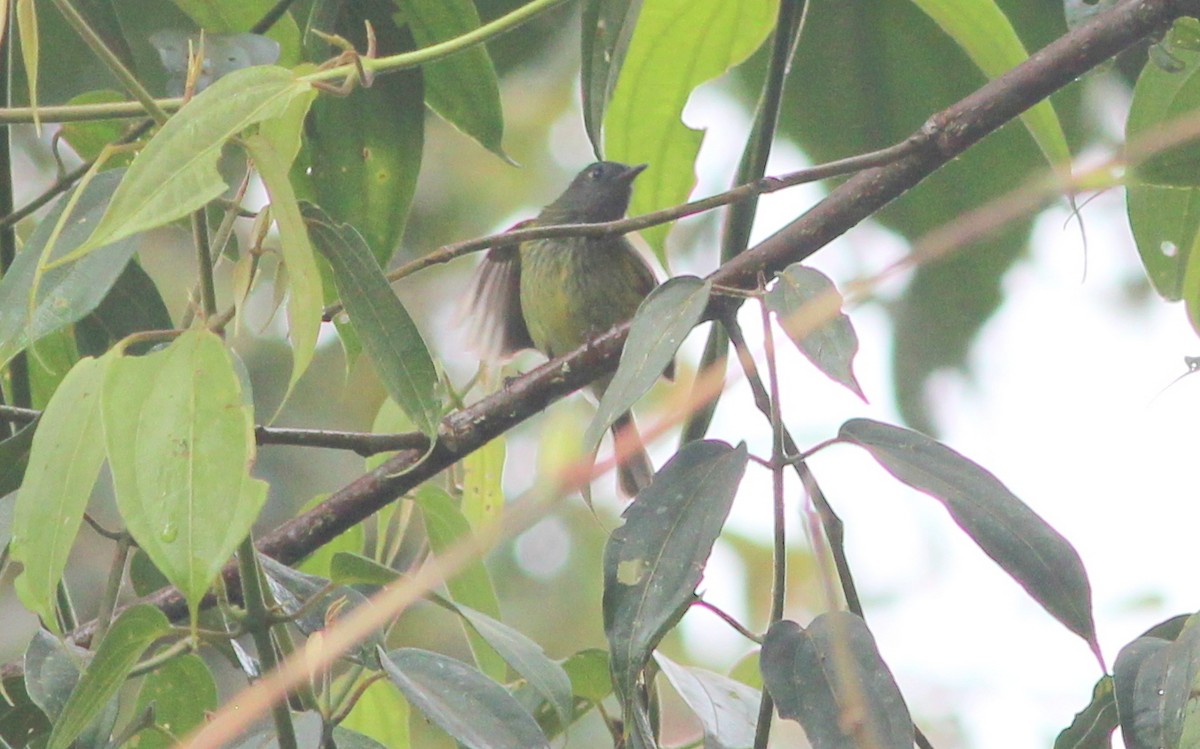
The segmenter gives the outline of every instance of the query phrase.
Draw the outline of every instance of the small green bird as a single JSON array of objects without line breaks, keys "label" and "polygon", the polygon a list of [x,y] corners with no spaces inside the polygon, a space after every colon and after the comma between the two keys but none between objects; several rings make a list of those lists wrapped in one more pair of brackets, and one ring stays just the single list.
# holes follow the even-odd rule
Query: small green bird
[{"label": "small green bird", "polygon": [[[533,240],[491,248],[477,271],[470,300],[474,344],[485,358],[498,359],[526,348],[535,348],[551,358],[576,349],[586,341],[631,318],[657,282],[650,267],[624,235]],[[622,218],[628,209],[634,179],[647,165],[629,166],[614,162],[597,162],[580,171],[567,189],[535,218],[513,228],[543,225],[605,222]],[[622,492],[632,497],[649,484],[654,470],[634,426],[631,413],[626,412],[612,426],[613,435],[620,433],[635,446],[619,467],[619,482]],[[606,375],[590,387],[597,397],[601,397],[612,378]],[[673,379],[673,364],[663,374]]]}]

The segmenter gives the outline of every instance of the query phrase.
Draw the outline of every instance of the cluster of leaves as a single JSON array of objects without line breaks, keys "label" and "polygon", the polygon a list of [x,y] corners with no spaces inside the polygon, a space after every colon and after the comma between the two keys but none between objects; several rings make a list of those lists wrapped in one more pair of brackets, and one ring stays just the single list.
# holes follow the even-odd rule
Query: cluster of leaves
[{"label": "cluster of leaves", "polygon": [[[325,304],[337,297],[347,312],[335,322],[348,358],[368,357],[388,395],[375,431],[416,430],[436,452],[442,421],[457,399],[412,317],[383,274],[403,232],[420,165],[426,107],[495,155],[506,159],[497,73],[483,41],[559,4],[535,0],[483,24],[472,0],[383,0],[352,4],[298,1],[269,24],[280,55],[275,64],[211,65],[203,74],[215,79],[160,123],[126,166],[114,157],[126,134],[111,122],[75,123],[63,138],[94,166],[37,223],[0,277],[0,364],[8,365],[7,401],[40,409],[36,420],[0,443],[0,494],[8,494],[16,593],[44,625],[25,650],[23,677],[4,680],[11,706],[0,711],[0,740],[12,746],[165,746],[201,725],[219,700],[213,670],[196,652],[223,656],[252,680],[300,647],[320,648],[324,631],[425,560],[491,528],[503,509],[501,440],[464,457],[461,468],[427,480],[373,520],[373,537],[356,525],[297,570],[255,553],[248,537],[267,500],[268,484],[254,475],[257,415],[242,364],[223,336],[226,324],[243,319],[250,290],[265,282],[267,226],[278,229],[276,291],[283,292],[292,354],[289,395],[313,362]],[[408,746],[410,708],[465,747],[541,747],[595,710],[624,747],[659,745],[657,674],[661,672],[697,716],[708,744],[734,749],[764,742],[773,713],[799,722],[814,747],[909,747],[921,737],[863,617],[838,548],[846,611],[830,610],[804,626],[784,618],[779,598],[761,643],[755,684],[673,662],[656,650],[690,606],[750,461],[746,446],[699,438],[684,444],[629,507],[604,548],[602,611],[608,650],[585,648],[558,662],[503,619],[490,573],[478,559],[427,599],[463,623],[474,664],[417,646],[392,647],[403,635],[396,624],[375,632],[275,710],[272,736],[286,747],[310,724],[326,746]],[[826,24],[851,23],[871,5],[814,3],[805,35],[799,1],[589,0],[581,13],[583,120],[597,155],[653,166],[634,195],[635,213],[679,204],[691,194],[701,136],[679,120],[692,90],[742,64],[775,35],[740,180],[759,178],[782,113],[804,97],[782,98],[788,68],[811,64]],[[1084,564],[1068,542],[986,470],[920,432],[853,418],[830,441],[860,446],[898,481],[940,501],[960,528],[1054,617],[1099,655]],[[1193,735],[1194,627],[1165,627],[1129,645],[1061,746],[1103,746],[1119,722],[1130,746],[1179,746]],[[680,276],[657,288],[634,317],[619,367],[582,442],[592,451],[614,419],[643,397],[711,305],[712,281]],[[858,341],[829,278],[795,264],[756,297],[815,366],[860,396],[852,365]],[[1195,243],[1186,153],[1169,152],[1145,164],[1129,202],[1140,245],[1160,243],[1149,273],[1166,296],[1195,296],[1183,249]],[[63,580],[92,492],[107,463],[122,525],[110,582],[86,651],[68,637],[78,623]],[[989,0],[949,3],[889,3],[887,13],[918,15],[941,44],[957,44],[985,75],[997,75],[1027,56],[1008,15]],[[110,72],[135,96],[170,85],[152,39],[163,16],[134,0],[84,17],[84,37],[111,53]],[[138,264],[139,240],[154,229],[190,218],[197,246],[200,289],[184,324],[172,321],[161,291]],[[1179,41],[1180,76],[1148,68],[1138,85],[1131,137],[1192,108],[1188,83],[1196,60]],[[797,470],[814,501],[820,490],[779,417],[778,382],[767,392],[732,315],[721,318],[776,437],[770,471]],[[277,3],[177,1],[170,9],[182,24],[216,34],[247,31]],[[112,615],[125,581],[126,554],[136,546],[129,581],[140,595],[169,583],[186,600],[189,622],[178,629],[158,607],[143,603]],[[28,101],[46,95],[38,14],[31,2],[17,2]],[[1043,156],[1060,163],[1070,152],[1055,110],[1043,101],[1023,121]],[[256,215],[255,245],[239,252],[231,234],[251,167],[270,203]],[[804,89],[806,97],[832,97],[812,115],[831,121],[856,116],[831,81]],[[883,218],[922,231],[943,216],[911,205]],[[218,300],[211,275],[214,256],[232,259],[232,299]],[[743,250],[753,214],[741,211],[729,218],[727,255]],[[786,116],[814,156],[845,147]],[[118,98],[99,90],[69,104],[85,114]],[[881,86],[896,102],[927,116],[932,103]],[[938,208],[956,213],[981,197],[962,189]],[[653,248],[665,259],[665,224],[646,233]],[[229,55],[239,44],[219,36],[213,47]]]}]

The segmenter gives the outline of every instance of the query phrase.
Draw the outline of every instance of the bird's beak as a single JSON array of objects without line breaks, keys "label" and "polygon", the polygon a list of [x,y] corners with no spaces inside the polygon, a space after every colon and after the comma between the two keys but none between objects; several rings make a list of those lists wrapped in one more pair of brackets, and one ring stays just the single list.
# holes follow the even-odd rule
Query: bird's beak
[{"label": "bird's beak", "polygon": [[629,167],[620,176],[620,180],[626,184],[630,183],[643,171],[650,165],[644,163]]}]

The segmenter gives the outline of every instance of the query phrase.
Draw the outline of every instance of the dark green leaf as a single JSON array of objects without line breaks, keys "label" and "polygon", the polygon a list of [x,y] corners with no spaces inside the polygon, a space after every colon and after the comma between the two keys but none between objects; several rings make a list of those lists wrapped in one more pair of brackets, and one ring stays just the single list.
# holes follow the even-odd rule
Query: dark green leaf
[{"label": "dark green leaf", "polygon": [[415,324],[385,278],[382,270],[359,233],[352,226],[336,223],[320,208],[305,203],[302,211],[315,247],[331,265],[338,291],[346,310],[388,393],[425,434],[435,436],[442,413],[442,405],[437,395],[438,375],[427,346]]},{"label": "dark green leaf", "polygon": [[0,699],[0,738],[8,747],[43,746],[52,726],[46,716],[31,699],[26,689],[23,676],[5,678],[1,689],[6,699]]},{"label": "dark green leaf", "polygon": [[337,749],[388,749],[385,745],[368,736],[338,725],[333,728],[332,736]]},{"label": "dark green leaf", "polygon": [[52,723],[57,722],[68,699],[79,680],[80,670],[79,664],[84,662],[88,655],[84,650],[63,642],[46,630],[39,629],[34,635],[27,647],[24,656],[24,684],[30,699]]},{"label": "dark green leaf", "polygon": [[1090,703],[1076,715],[1071,725],[1060,733],[1055,742],[1053,749],[1111,749],[1111,737],[1119,722],[1112,677],[1106,674],[1095,685]]},{"label": "dark green leaf", "polygon": [[1200,671],[1200,616],[1193,615],[1173,642],[1153,636],[1142,636],[1122,648],[1114,665],[1114,688],[1124,742],[1129,749],[1157,749],[1161,747],[1196,747],[1195,713],[1200,706],[1200,700],[1196,696],[1196,684]]},{"label": "dark green leaf", "polygon": [[153,281],[136,260],[131,260],[95,310],[79,321],[75,327],[76,342],[81,355],[100,356],[116,342],[133,333],[151,330],[166,330],[172,328],[173,324],[163,299]]},{"label": "dark green leaf", "polygon": [[131,670],[146,649],[158,639],[170,631],[170,625],[165,615],[155,607],[148,605],[138,605],[125,610],[114,622],[64,705],[54,725],[48,743],[48,749],[66,749],[101,711],[122,685]]},{"label": "dark green leaf", "polygon": [[[258,559],[267,578],[272,594],[287,615],[296,617],[293,621],[299,630],[307,635],[322,630],[341,614],[368,603],[366,596],[351,587],[332,585],[329,580],[299,572],[264,555],[259,555]],[[373,669],[379,668],[376,652],[384,643],[382,631],[376,630],[350,652],[354,660]]]},{"label": "dark green leaf", "polygon": [[396,571],[358,553],[344,552],[338,552],[333,555],[330,565],[330,573],[332,581],[340,585],[362,585],[383,586],[392,582],[401,575]]},{"label": "dark green leaf", "polygon": [[204,722],[207,713],[218,708],[217,688],[207,664],[197,654],[185,654],[168,661],[145,677],[137,697],[135,714],[140,715],[153,704],[154,723],[162,730],[144,730],[138,734],[135,745],[137,749],[165,749],[175,744],[163,731],[178,737],[184,736]]},{"label": "dark green leaf", "polygon": [[806,631],[793,621],[781,621],[772,625],[765,638],[760,658],[764,681],[780,715],[800,722],[814,749],[851,749],[861,746],[872,746],[881,749],[912,749],[914,738],[914,726],[902,696],[888,668],[881,658],[869,629],[859,617],[848,612],[835,611],[819,615]]},{"label": "dark green leaf", "polygon": [[34,420],[18,427],[19,431],[14,435],[0,442],[0,497],[15,491],[22,483],[38,421]]},{"label": "dark green leaf", "polygon": [[[309,149],[311,196],[336,222],[349,224],[361,232],[378,264],[385,267],[401,241],[421,164],[425,115],[421,72],[413,70],[379,77],[369,89],[358,88],[345,97],[321,96],[313,105],[304,138]],[[371,15],[370,19],[378,37],[381,54],[392,54],[412,46],[387,15]],[[366,49],[361,15],[348,13],[354,17],[336,31],[356,44],[358,49]]]},{"label": "dark green leaf", "polygon": [[[422,66],[425,86],[425,102],[433,111],[480,144],[502,158],[509,160],[502,147],[503,119],[498,82],[494,68],[485,46],[477,45],[455,55]],[[407,24],[418,47],[426,47],[467,33],[479,27],[479,17],[472,0],[398,0],[402,18]]]},{"label": "dark green leaf", "polygon": [[[120,275],[137,247],[135,240],[121,240],[98,249],[72,262],[39,273],[39,266],[62,259],[80,245],[106,210],[109,198],[122,178],[123,170],[112,170],[96,176],[78,199],[48,258],[41,259],[65,205],[76,195],[78,187],[58,202],[53,210],[44,217],[9,270],[0,281],[0,363],[5,363],[18,352],[49,333],[77,321],[97,307]],[[30,294],[36,283],[37,288],[36,301],[32,319],[29,314]]]},{"label": "dark green leaf", "polygon": [[652,387],[673,359],[680,345],[690,330],[698,323],[705,308],[711,291],[711,284],[692,276],[679,276],[669,280],[652,291],[638,307],[616,371],[601,400],[597,411],[584,436],[584,451],[593,451],[609,427]]},{"label": "dark green leaf", "polygon": [[1088,642],[1099,661],[1103,662],[1093,621],[1090,585],[1082,562],[1072,545],[988,471],[944,445],[917,432],[865,419],[853,419],[842,425],[838,439],[864,447],[890,473],[904,483],[941,501],[959,526],[994,560],[1055,618]]},{"label": "dark green leaf", "polygon": [[821,272],[797,263],[786,268],[766,295],[766,305],[775,313],[786,333],[812,364],[833,380],[845,386],[861,398],[866,399],[853,373],[853,360],[858,350],[858,339],[848,316],[841,311],[842,298],[831,280]]},{"label": "dark green leaf", "polygon": [[436,653],[413,648],[403,648],[379,654],[385,672],[413,706],[457,741],[469,749],[548,749],[549,743],[535,721],[505,689],[466,664]]},{"label": "dark green leaf", "polygon": [[643,0],[586,0],[583,8],[581,30],[581,85],[583,112],[585,127],[597,158],[603,157],[601,130],[605,109],[619,75]]},{"label": "dark green leaf", "polygon": [[706,561],[726,519],[748,459],[745,444],[735,448],[717,441],[698,441],[686,445],[656,474],[654,482],[631,503],[624,513],[625,523],[613,532],[605,548],[603,609],[605,632],[609,642],[614,687],[625,712],[626,733],[635,744],[652,745],[649,719],[639,694],[642,673],[652,651],[692,603]]},{"label": "dark green leaf", "polygon": [[658,653],[654,658],[669,681],[700,721],[704,731],[706,749],[750,749],[754,744],[759,708],[762,696],[759,691],[726,676],[702,669],[677,664]]}]

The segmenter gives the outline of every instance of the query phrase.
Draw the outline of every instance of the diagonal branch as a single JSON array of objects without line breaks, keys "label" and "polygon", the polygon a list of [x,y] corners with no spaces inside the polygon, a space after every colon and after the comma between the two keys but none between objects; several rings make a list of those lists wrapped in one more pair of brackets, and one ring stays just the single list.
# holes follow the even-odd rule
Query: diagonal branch
[{"label": "diagonal branch", "polygon": [[[1200,0],[1130,0],[1052,43],[1024,63],[931,118],[913,137],[920,145],[908,155],[885,166],[862,172],[833,190],[828,197],[786,227],[717,270],[710,278],[724,287],[754,288],[759,273],[772,276],[789,264],[804,259],[911,188],[961,152],[1090,69],[1184,15],[1200,15]],[[402,450],[380,467],[356,479],[313,510],[283,524],[260,540],[258,549],[284,563],[294,563],[355,524],[553,402],[615,368],[629,327],[626,323],[564,357],[550,361],[475,404],[447,416],[441,426],[438,442],[426,456],[421,450]],[[172,616],[184,614],[184,603],[176,590],[164,589],[148,599]],[[89,622],[72,633],[76,641],[88,640],[95,626]],[[708,317],[716,316],[718,305],[737,304],[722,296],[711,303]],[[236,568],[227,566],[225,578],[236,585]],[[5,667],[5,675],[17,667]]]}]

